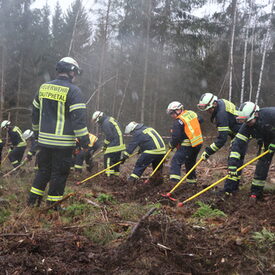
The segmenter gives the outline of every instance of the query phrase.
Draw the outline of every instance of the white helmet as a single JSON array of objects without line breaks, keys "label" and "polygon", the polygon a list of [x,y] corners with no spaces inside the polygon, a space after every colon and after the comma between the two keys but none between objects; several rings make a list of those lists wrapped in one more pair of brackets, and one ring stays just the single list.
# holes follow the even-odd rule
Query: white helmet
[{"label": "white helmet", "polygon": [[133,121],[129,123],[125,128],[125,134],[130,134],[138,125],[138,123]]},{"label": "white helmet", "polygon": [[12,123],[8,120],[4,120],[3,122],[2,120],[1,127],[2,128],[4,128],[11,124]]},{"label": "white helmet", "polygon": [[239,107],[238,111],[238,115],[236,119],[239,121],[249,122],[250,121],[255,118],[255,113],[259,111],[259,106],[252,102],[245,102]]},{"label": "white helmet", "polygon": [[92,116],[92,120],[96,122],[97,124],[99,122],[100,118],[102,118],[104,114],[103,112],[99,111],[95,111]]},{"label": "white helmet", "polygon": [[218,100],[217,96],[213,95],[215,94],[209,93],[204,93],[201,97],[199,103],[200,104],[197,104],[198,109],[202,111],[205,111],[213,107],[214,102]]},{"label": "white helmet", "polygon": [[29,138],[33,135],[33,131],[29,129],[28,129],[24,131],[22,135],[23,139],[27,140]]},{"label": "white helmet", "polygon": [[73,71],[77,73],[76,74],[80,75],[81,74],[81,70],[78,64],[73,58],[69,57],[64,57],[57,63],[56,68],[57,72],[59,72],[60,73]]},{"label": "white helmet", "polygon": [[168,106],[166,111],[168,113],[166,114],[171,114],[173,112],[177,110],[183,110],[183,106],[180,102],[176,101],[171,102]]}]

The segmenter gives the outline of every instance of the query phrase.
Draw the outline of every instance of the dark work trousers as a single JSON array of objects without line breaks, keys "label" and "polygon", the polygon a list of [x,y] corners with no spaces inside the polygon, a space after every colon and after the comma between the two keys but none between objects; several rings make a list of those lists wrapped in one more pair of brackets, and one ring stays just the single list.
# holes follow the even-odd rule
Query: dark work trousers
[{"label": "dark work trousers", "polygon": [[72,148],[61,149],[53,148],[40,147],[40,150],[37,156],[38,166],[38,171],[34,180],[32,187],[30,191],[30,197],[29,204],[35,204],[36,199],[41,198],[44,194],[44,192],[48,182],[49,182],[49,187],[47,200],[49,203],[53,203],[62,199],[64,192],[66,181],[69,174],[72,156]]},{"label": "dark work trousers", "polygon": [[[165,154],[154,154],[142,153],[138,159],[136,163],[133,171],[131,175],[130,174],[130,179],[136,179],[140,178],[140,177],[148,166],[151,164],[152,164],[153,171],[154,170],[162,159],[163,159],[164,155]],[[158,169],[158,171],[163,171],[162,170],[163,165],[162,163]],[[158,173],[160,174],[162,172]]]},{"label": "dark work trousers", "polygon": [[[112,153],[104,154],[104,168],[106,168],[120,161],[121,157],[121,151]],[[119,164],[108,170],[107,169],[106,173],[108,177],[112,175],[117,176],[119,176],[120,166]]]},{"label": "dark work trousers", "polygon": [[81,170],[85,167],[83,167],[83,163],[85,158],[86,152],[84,150],[80,150],[75,156],[75,160],[74,167],[75,169],[79,169],[79,171],[83,171]]},{"label": "dark work trousers", "polygon": [[[272,160],[274,153],[269,153],[267,154],[258,160],[253,180],[252,181],[251,190],[251,194],[261,197],[263,194],[263,190],[270,166],[272,162]],[[265,149],[266,151],[267,149],[268,145]]]},{"label": "dark work trousers", "polygon": [[[185,163],[186,173],[196,164],[197,157],[202,146],[203,145],[199,145],[195,147],[187,146],[181,146],[175,153],[171,161],[170,174],[170,180],[176,182],[178,182],[181,178],[181,166]],[[194,169],[187,178],[187,182],[192,183],[196,183],[196,173]]]},{"label": "dark work trousers", "polygon": [[9,153],[8,157],[10,161],[13,166],[14,167],[18,167],[16,166],[20,165],[22,159],[26,148],[26,146],[22,146],[24,147],[16,147]]}]

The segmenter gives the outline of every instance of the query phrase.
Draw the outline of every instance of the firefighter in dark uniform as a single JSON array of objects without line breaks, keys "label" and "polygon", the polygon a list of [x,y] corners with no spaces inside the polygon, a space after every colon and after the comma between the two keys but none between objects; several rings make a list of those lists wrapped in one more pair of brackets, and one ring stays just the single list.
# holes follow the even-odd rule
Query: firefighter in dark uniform
[{"label": "firefighter in dark uniform", "polygon": [[35,156],[37,150],[37,146],[38,146],[36,139],[35,141],[34,132],[32,130],[28,129],[22,134],[22,136],[26,141],[26,142],[30,141],[30,148],[25,159],[29,161],[31,161],[33,156]]},{"label": "firefighter in dark uniform", "polygon": [[81,173],[83,168],[84,168],[83,163],[85,159],[85,161],[87,170],[91,173],[93,165],[92,161],[92,157],[95,151],[96,151],[100,148],[100,144],[97,136],[93,135],[94,134],[89,133],[89,138],[90,142],[87,149],[83,149],[81,146],[79,139],[77,137],[77,149],[76,147],[77,152],[75,158],[75,163],[74,165],[75,171]]},{"label": "firefighter in dark uniform", "polygon": [[1,124],[1,128],[7,130],[9,139],[8,144],[10,144],[10,149],[8,157],[10,161],[14,168],[20,165],[22,159],[26,148],[26,142],[22,136],[22,131],[16,126],[12,126],[10,121],[6,120],[4,120]]},{"label": "firefighter in dark uniform", "polygon": [[[92,120],[97,123],[98,123],[101,129],[105,136],[103,147],[104,155],[104,167],[106,168],[120,161],[121,157],[121,152],[125,150],[125,146],[121,129],[118,122],[112,117],[106,116],[103,112],[99,111],[95,111],[92,116]],[[106,171],[107,177],[114,176],[119,176],[119,171],[120,165],[117,165],[110,169]]]},{"label": "firefighter in dark uniform", "polygon": [[[170,181],[175,183],[181,180],[181,166],[185,163],[186,171],[187,172],[195,165],[198,154],[202,146],[203,140],[201,131],[200,124],[198,117],[196,113],[190,110],[184,110],[183,106],[179,101],[174,101],[169,104],[167,108],[167,112],[175,121],[172,130],[172,137],[169,146],[172,149],[177,148],[177,150],[173,157],[171,162],[170,173]],[[187,182],[191,184],[196,184],[197,181],[195,169],[187,178]]]},{"label": "firefighter in dark uniform", "polygon": [[[141,154],[136,163],[133,171],[129,178],[129,181],[135,181],[139,179],[147,167],[152,163],[153,171],[163,158],[166,152],[165,144],[162,138],[157,131],[150,127],[145,126],[142,124],[137,123],[133,121],[128,124],[125,129],[125,134],[129,134],[133,135],[133,136],[130,142],[127,146],[126,151],[123,152],[122,159],[122,163],[133,153],[135,149],[139,146],[139,151]],[[160,165],[152,180],[152,183],[157,184],[162,183],[162,165]]]},{"label": "firefighter in dark uniform", "polygon": [[[198,106],[197,104],[198,109],[202,111],[206,111],[211,114],[211,122],[216,124],[218,132],[218,135],[215,141],[206,148],[202,154],[202,158],[205,160],[215,153],[224,146],[229,136],[233,140],[241,127],[241,123],[238,123],[236,119],[237,115],[236,107],[233,103],[227,100],[223,99],[219,99],[211,93],[206,93],[201,96]],[[227,181],[232,181],[239,185],[241,174],[239,171],[237,176],[230,175]],[[245,153],[240,156],[237,168],[243,164],[244,158]]]},{"label": "firefighter in dark uniform", "polygon": [[46,83],[41,86],[33,101],[33,108],[32,121],[35,138],[38,139],[39,152],[38,157],[38,171],[31,188],[28,203],[30,205],[40,204],[42,198],[44,194],[47,183],[49,182],[49,187],[47,199],[48,204],[54,203],[62,199],[64,192],[66,181],[69,174],[73,149],[76,143],[75,138],[79,137],[83,148],[87,148],[89,140],[86,118],[86,106],[81,92],[79,88],[73,84],[76,76],[80,74],[80,69],[78,64],[72,57],[64,57],[56,64],[57,75],[56,79]]},{"label": "firefighter in dark uniform", "polygon": [[[251,137],[263,141],[264,150],[269,150],[269,153],[258,160],[254,176],[251,187],[251,199],[254,200],[263,198],[263,190],[270,166],[275,150],[275,107],[267,107],[259,109],[259,106],[252,102],[245,102],[240,106],[237,120],[244,123],[237,134],[232,146],[228,166],[228,174],[231,176],[236,176],[237,172],[238,163],[241,155],[245,154],[246,145],[251,138]],[[233,182],[226,182],[224,187],[225,191],[231,192],[237,188]]]}]

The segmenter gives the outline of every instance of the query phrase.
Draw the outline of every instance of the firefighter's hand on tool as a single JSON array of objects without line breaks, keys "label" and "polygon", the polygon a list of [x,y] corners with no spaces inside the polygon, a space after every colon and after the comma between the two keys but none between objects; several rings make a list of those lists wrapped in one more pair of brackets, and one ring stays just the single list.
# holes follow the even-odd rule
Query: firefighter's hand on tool
[{"label": "firefighter's hand on tool", "polygon": [[275,151],[275,144],[271,143],[268,148],[269,153],[274,153]]},{"label": "firefighter's hand on tool", "polygon": [[107,148],[107,146],[104,146],[102,147],[102,151],[104,154]]},{"label": "firefighter's hand on tool", "polygon": [[238,176],[237,167],[229,167],[228,170],[228,175],[232,177],[237,177]]},{"label": "firefighter's hand on tool", "polygon": [[122,157],[120,161],[121,161],[121,165],[122,164],[127,160],[129,156],[127,156],[124,152],[122,156]]},{"label": "firefighter's hand on tool", "polygon": [[209,157],[210,155],[205,151],[204,151],[201,156],[201,157],[205,162]]}]

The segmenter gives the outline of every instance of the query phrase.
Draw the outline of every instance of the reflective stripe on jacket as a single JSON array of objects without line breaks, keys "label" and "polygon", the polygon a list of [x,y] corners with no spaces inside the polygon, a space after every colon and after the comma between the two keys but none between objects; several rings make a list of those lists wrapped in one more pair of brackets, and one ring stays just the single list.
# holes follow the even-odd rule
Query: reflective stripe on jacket
[{"label": "reflective stripe on jacket", "polygon": [[123,141],[123,137],[122,132],[118,123],[113,117],[110,117],[104,116],[101,123],[102,132],[103,131],[105,135],[104,146],[108,148],[104,152],[105,154],[117,152],[125,150],[125,145]]},{"label": "reflective stripe on jacket", "polygon": [[142,153],[155,154],[165,154],[166,150],[164,142],[162,138],[156,130],[150,127],[144,126],[141,123],[140,126],[136,127],[133,132],[133,136],[130,142],[127,146],[126,151],[126,155],[129,155],[133,153],[135,149],[139,146]]},{"label": "reflective stripe on jacket", "polygon": [[75,137],[82,137],[88,135],[88,131],[86,121],[86,106],[83,97],[79,88],[71,83],[70,79],[61,76],[56,79],[41,86],[33,101],[33,111],[32,120],[33,128],[36,137],[38,134],[38,141],[39,145],[52,148],[53,147],[61,148],[68,147],[75,147]]},{"label": "reflective stripe on jacket", "polygon": [[89,147],[93,147],[95,143],[98,139],[98,137],[90,133],[89,132],[89,137],[90,143],[88,145]]},{"label": "reflective stripe on jacket", "polygon": [[9,128],[8,133],[10,142],[11,142],[14,147],[23,147],[27,145],[26,141],[25,140],[22,136],[22,132],[19,127],[15,126],[11,128]]},{"label": "reflective stripe on jacket", "polygon": [[184,124],[184,130],[187,136],[190,141],[192,147],[195,147],[203,143],[203,141],[201,129],[197,114],[194,112],[190,110],[184,110],[177,118],[181,120]]}]

